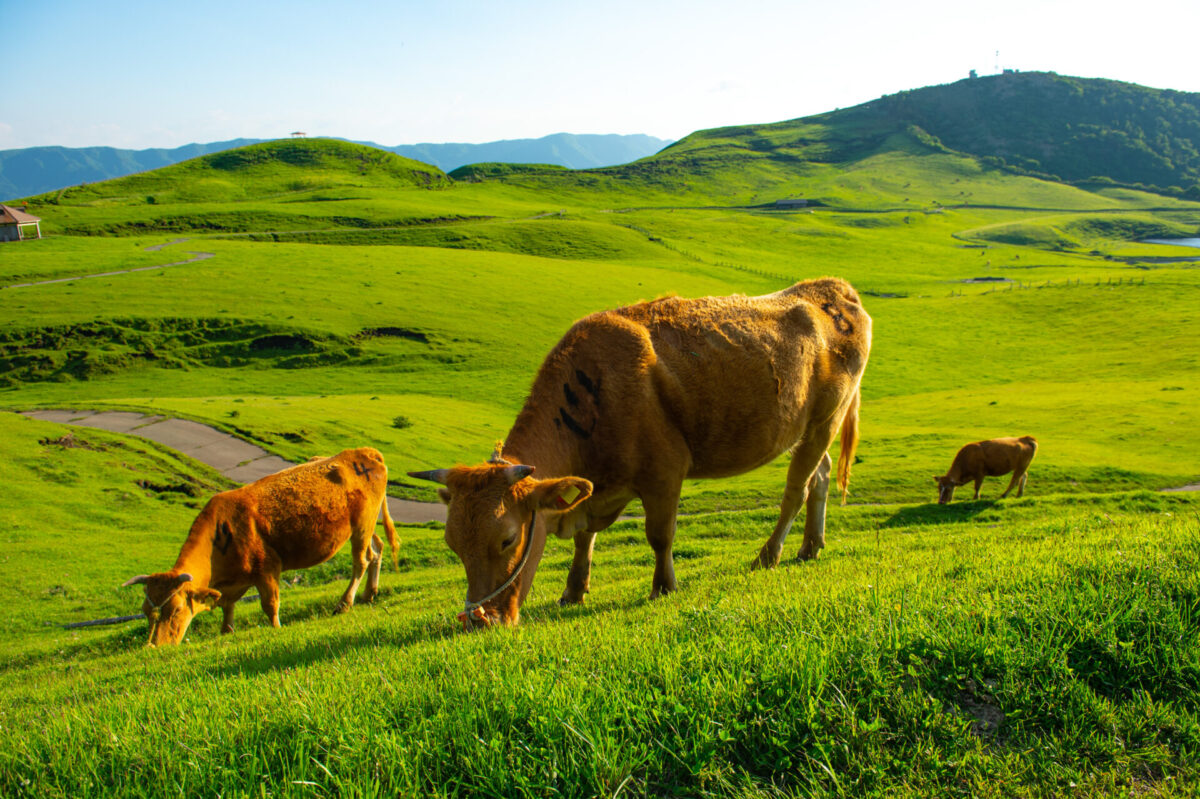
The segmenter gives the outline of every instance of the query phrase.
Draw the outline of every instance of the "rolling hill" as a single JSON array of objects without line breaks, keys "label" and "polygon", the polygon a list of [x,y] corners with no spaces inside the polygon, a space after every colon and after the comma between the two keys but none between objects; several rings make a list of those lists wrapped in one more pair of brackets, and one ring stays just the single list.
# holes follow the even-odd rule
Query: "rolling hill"
[{"label": "rolling hill", "polygon": [[[1192,795],[1200,781],[1200,530],[1195,492],[1162,492],[1200,478],[1200,273],[1196,249],[1141,241],[1200,231],[1200,206],[1151,169],[1069,183],[1017,159],[1028,147],[996,120],[960,134],[883,102],[787,122],[700,131],[658,154],[624,166],[579,170],[487,162],[448,175],[435,167],[348,142],[318,139],[257,144],[133,176],[34,196],[47,238],[0,245],[0,519],[7,568],[0,570],[0,795],[239,795],[453,796],[988,796]],[[351,555],[288,576],[278,630],[251,606],[239,612],[237,633],[218,637],[219,616],[204,613],[180,648],[145,650],[146,623],[64,630],[58,624],[137,612],[142,594],[122,582],[169,565],[205,497],[225,484],[211,469],[136,437],[39,421],[11,412],[39,407],[136,411],[202,421],[293,461],[370,443],[387,457],[390,494],[435,501],[406,471],[483,461],[513,423],[544,355],[581,315],[656,297],[767,293],[827,273],[854,283],[875,323],[849,504],[828,506],[828,547],[820,559],[751,572],[748,564],[775,525],[788,457],[732,479],[685,482],[674,552],[680,591],[647,601],[653,559],[639,520],[621,521],[597,537],[591,593],[585,605],[556,604],[573,553],[569,541],[548,542],[518,628],[458,636],[464,572],[437,525],[404,527],[399,568],[384,575],[376,604],[333,616]],[[1022,498],[1000,500],[992,477],[979,500],[936,505],[933,481],[964,442],[1030,433],[1041,443]],[[918,91],[923,103],[986,88],[980,80]],[[1065,132],[1038,151],[1083,152]],[[994,134],[1014,155],[972,152]]]},{"label": "rolling hill", "polygon": [[[70,186],[107,180],[159,168],[200,156],[263,142],[255,139],[238,139],[230,141],[188,145],[172,149],[129,150],[107,147],[72,148],[49,146],[0,151],[0,198],[26,197]],[[657,152],[671,142],[644,135],[601,135],[560,133],[536,139],[508,140],[476,144],[422,144],[387,146],[365,141],[357,143],[430,164],[448,172],[466,164],[495,161],[551,164],[578,169],[625,163]]]},{"label": "rolling hill", "polygon": [[687,136],[644,164],[659,164],[709,172],[737,154],[747,161],[768,160],[781,168],[801,171],[825,164],[855,162],[889,151],[921,154],[954,152],[978,158],[1015,174],[1031,174],[1053,180],[1114,182],[1147,186],[1200,200],[1200,94],[1155,89],[1109,80],[1076,78],[1047,73],[1007,73],[907,91],[849,108],[786,122],[703,131]]}]

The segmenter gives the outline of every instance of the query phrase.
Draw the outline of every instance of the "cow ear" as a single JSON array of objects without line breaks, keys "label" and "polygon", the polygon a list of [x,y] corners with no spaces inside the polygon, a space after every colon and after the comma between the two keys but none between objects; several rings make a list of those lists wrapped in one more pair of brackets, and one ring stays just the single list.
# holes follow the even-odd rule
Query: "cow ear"
[{"label": "cow ear", "polygon": [[438,496],[444,504],[449,505],[451,497],[449,490],[445,488],[439,488],[437,491]]},{"label": "cow ear", "polygon": [[341,472],[337,463],[331,463],[326,473],[327,479],[334,483],[341,484],[343,481]]},{"label": "cow ear", "polygon": [[221,597],[221,593],[213,589],[204,588],[190,591],[189,596],[195,613],[213,609]]},{"label": "cow ear", "polygon": [[529,495],[536,508],[544,511],[565,512],[573,509],[588,499],[593,491],[593,484],[586,479],[575,477],[541,480]]}]

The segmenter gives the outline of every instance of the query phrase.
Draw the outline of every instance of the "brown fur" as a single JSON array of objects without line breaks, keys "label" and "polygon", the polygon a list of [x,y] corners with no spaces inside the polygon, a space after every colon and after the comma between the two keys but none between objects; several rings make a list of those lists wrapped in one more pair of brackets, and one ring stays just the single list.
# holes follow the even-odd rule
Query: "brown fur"
[{"label": "brown fur", "polygon": [[360,579],[370,569],[364,599],[371,602],[377,592],[383,541],[373,532],[381,510],[395,564],[398,543],[385,498],[387,471],[382,455],[372,447],[344,451],[333,457],[317,458],[213,497],[195,520],[173,568],[166,572],[133,578],[124,585],[145,584],[144,610],[150,623],[150,645],[180,643],[195,614],[219,605],[224,611],[223,633],[232,632],[235,604],[252,585],[258,589],[263,610],[275,628],[279,626],[278,609],[279,578],[283,571],[308,568],[331,558],[349,539],[352,545],[353,577],[338,606],[341,613],[351,608]]},{"label": "brown fur", "polygon": [[1013,476],[1008,487],[999,498],[1004,499],[1016,485],[1018,489],[1017,497],[1022,496],[1026,481],[1027,470],[1037,451],[1037,440],[1030,435],[1019,438],[1002,438],[971,443],[961,448],[954,458],[951,468],[945,475],[935,476],[939,489],[938,504],[948,504],[952,499],[955,487],[974,481],[974,499],[979,499],[981,486],[985,477],[1003,475],[1011,472]]},{"label": "brown fur", "polygon": [[[828,278],[801,283],[765,297],[666,298],[592,315],[576,323],[547,356],[502,449],[507,462],[535,466],[537,474],[511,485],[503,463],[436,472],[449,507],[445,539],[467,568],[469,602],[477,601],[503,584],[517,566],[526,546],[532,547],[530,559],[516,584],[486,608],[486,621],[517,622],[519,605],[529,590],[548,535],[575,539],[575,557],[561,602],[580,602],[588,589],[594,534],[608,527],[635,496],[646,509],[646,535],[656,557],[651,597],[676,589],[671,550],[682,480],[731,476],[754,469],[789,451],[793,454],[779,521],[755,565],[774,566],[799,507],[808,502],[802,558],[815,558],[824,544],[824,511],[831,464],[827,450],[841,428],[842,448],[837,481],[845,495],[858,434],[859,386],[870,348],[871,321],[853,288],[843,280]],[[525,484],[541,489],[536,499],[526,498]],[[533,508],[541,508],[534,529],[530,530]]]}]

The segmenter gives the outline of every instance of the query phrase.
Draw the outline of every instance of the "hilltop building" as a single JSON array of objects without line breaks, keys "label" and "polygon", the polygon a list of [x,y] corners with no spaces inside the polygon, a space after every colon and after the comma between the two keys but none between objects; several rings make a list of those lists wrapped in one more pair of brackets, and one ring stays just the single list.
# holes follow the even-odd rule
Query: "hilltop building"
[{"label": "hilltop building", "polygon": [[32,238],[40,239],[40,218],[6,205],[0,204],[0,242],[15,241]]}]

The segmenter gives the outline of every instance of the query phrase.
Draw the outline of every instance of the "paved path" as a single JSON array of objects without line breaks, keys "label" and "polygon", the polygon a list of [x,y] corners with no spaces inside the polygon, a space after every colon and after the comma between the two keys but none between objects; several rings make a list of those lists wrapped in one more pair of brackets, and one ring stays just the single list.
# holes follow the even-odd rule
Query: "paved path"
[{"label": "paved path", "polygon": [[[131,412],[75,410],[42,410],[22,412],[27,416],[46,421],[102,429],[114,432],[134,435],[166,445],[216,469],[229,478],[238,482],[249,483],[294,465],[285,460],[241,439],[208,426],[187,420]],[[440,503],[424,503],[388,497],[389,513],[397,523],[412,524],[446,520],[446,507]]]}]

